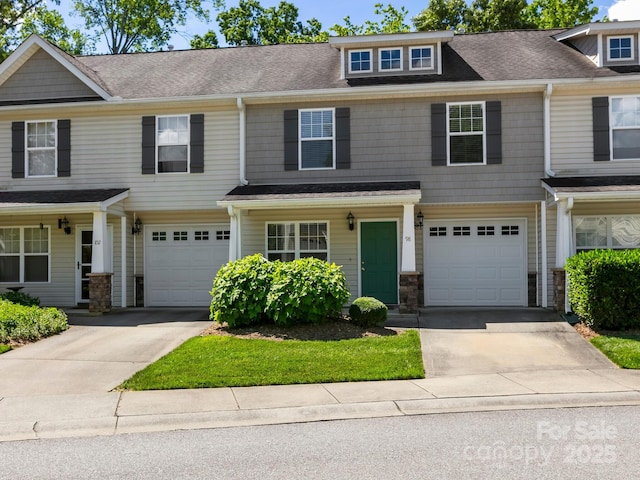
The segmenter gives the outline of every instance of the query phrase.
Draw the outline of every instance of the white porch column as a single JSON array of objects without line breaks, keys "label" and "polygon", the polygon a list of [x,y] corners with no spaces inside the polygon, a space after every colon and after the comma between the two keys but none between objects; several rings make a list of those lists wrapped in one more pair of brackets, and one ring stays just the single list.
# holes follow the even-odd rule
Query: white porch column
[{"label": "white porch column", "polygon": [[111,266],[112,260],[110,257],[110,249],[108,244],[107,219],[107,213],[103,211],[95,211],[93,214],[93,235],[92,258],[92,273],[108,273],[112,271]]},{"label": "white porch column", "polygon": [[127,236],[128,232],[127,225],[127,217],[123,216],[121,219],[121,307],[126,309],[127,305]]},{"label": "white porch column", "polygon": [[401,270],[403,272],[416,272],[416,256],[415,252],[416,248],[415,235],[414,206],[413,204],[407,204],[403,205],[404,209],[402,231],[402,247]]},{"label": "white porch column", "polygon": [[559,200],[557,204],[557,209],[556,256],[556,268],[562,268],[565,266],[566,261],[571,255],[571,217],[570,212],[573,205],[573,198]]},{"label": "white porch column", "polygon": [[240,237],[241,211],[236,209],[231,206],[228,206],[228,211],[230,219],[230,231],[229,254],[229,261],[234,261],[240,258]]}]

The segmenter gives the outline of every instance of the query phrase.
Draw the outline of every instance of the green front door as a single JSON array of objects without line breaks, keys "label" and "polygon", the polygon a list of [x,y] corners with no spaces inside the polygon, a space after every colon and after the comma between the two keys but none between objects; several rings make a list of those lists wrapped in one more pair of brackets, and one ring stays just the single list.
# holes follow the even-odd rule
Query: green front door
[{"label": "green front door", "polygon": [[363,222],[360,224],[361,230],[361,274],[362,296],[369,296],[374,297],[386,304],[398,304],[397,236],[397,222]]}]

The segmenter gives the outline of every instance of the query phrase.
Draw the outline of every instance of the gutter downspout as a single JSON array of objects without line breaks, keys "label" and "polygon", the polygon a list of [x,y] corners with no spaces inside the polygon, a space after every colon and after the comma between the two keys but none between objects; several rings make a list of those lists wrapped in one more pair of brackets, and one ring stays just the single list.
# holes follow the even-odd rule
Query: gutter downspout
[{"label": "gutter downspout", "polygon": [[540,210],[541,234],[541,242],[542,246],[541,251],[542,273],[542,289],[541,308],[548,308],[548,276],[549,272],[547,254],[547,214],[546,210],[547,206],[545,200],[541,201]]},{"label": "gutter downspout", "polygon": [[246,108],[242,98],[237,96],[237,107],[239,111],[239,167],[240,183],[244,186],[250,184],[246,178]]},{"label": "gutter downspout", "polygon": [[551,170],[551,138],[550,115],[550,100],[553,89],[553,84],[548,83],[545,90],[544,95],[544,162],[545,174],[549,177],[553,177],[557,174]]}]

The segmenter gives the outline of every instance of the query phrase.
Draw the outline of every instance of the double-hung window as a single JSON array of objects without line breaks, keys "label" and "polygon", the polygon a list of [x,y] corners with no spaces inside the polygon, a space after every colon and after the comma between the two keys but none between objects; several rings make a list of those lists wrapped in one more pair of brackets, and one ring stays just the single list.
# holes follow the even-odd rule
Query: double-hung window
[{"label": "double-hung window", "polygon": [[394,48],[392,49],[379,49],[379,67],[378,67],[380,71],[398,71],[402,70],[402,49],[398,48]]},{"label": "double-hung window", "polygon": [[485,147],[485,117],[484,113],[485,107],[485,102],[479,102],[477,103],[451,103],[447,104],[447,112],[448,160],[450,165],[486,164]]},{"label": "double-hung window", "polygon": [[434,68],[433,61],[433,47],[429,46],[425,46],[423,47],[414,47],[410,48],[410,70],[431,70]]},{"label": "double-hung window", "polygon": [[0,231],[0,283],[18,283],[49,282],[49,262],[50,243],[48,227],[2,227]]},{"label": "double-hung window", "polygon": [[26,137],[26,167],[27,177],[43,177],[56,176],[57,172],[57,129],[56,121],[35,121],[26,123],[25,133]]},{"label": "double-hung window", "polygon": [[633,37],[629,36],[617,36],[615,37],[608,37],[608,60],[610,61],[633,60],[634,56],[634,52]]},{"label": "double-hung window", "polygon": [[314,110],[299,110],[299,149],[300,169],[331,169],[335,168],[335,123],[334,119],[335,109],[328,109]]},{"label": "double-hung window", "polygon": [[268,260],[275,260],[288,261],[300,258],[313,257],[328,261],[328,222],[289,222],[287,223],[269,223],[266,225],[267,255]]},{"label": "double-hung window", "polygon": [[372,63],[372,50],[368,49],[369,50],[354,50],[349,52],[349,73],[368,73],[373,71]]},{"label": "double-hung window", "polygon": [[640,97],[632,96],[626,96],[624,97],[612,97],[610,103],[610,115],[612,155],[612,159],[640,159]]},{"label": "double-hung window", "polygon": [[189,115],[181,115],[177,116],[161,116],[157,117],[157,173],[188,172],[189,164],[189,142],[190,138],[189,125]]}]

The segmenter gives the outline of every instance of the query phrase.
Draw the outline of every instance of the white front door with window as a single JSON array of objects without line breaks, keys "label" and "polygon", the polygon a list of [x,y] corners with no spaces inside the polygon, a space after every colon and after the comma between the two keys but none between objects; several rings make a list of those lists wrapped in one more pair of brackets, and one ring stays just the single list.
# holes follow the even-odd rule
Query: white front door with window
[{"label": "white front door with window", "polygon": [[[80,304],[89,302],[89,278],[87,274],[91,273],[92,265],[93,239],[93,230],[92,226],[78,226],[76,229],[76,303]],[[110,258],[113,258],[113,225],[108,225],[109,244],[111,247]],[[113,280],[112,282],[112,293],[113,291]]]},{"label": "white front door with window", "polygon": [[527,306],[526,224],[526,220],[511,220],[435,221],[425,222],[424,231],[425,285],[425,305],[430,306]]},{"label": "white front door with window", "polygon": [[161,306],[186,307],[209,306],[211,299],[210,293],[214,277],[221,266],[227,263],[229,256],[230,227],[227,223],[220,225],[149,225],[144,227],[145,247],[145,266],[144,285],[146,306]]}]

